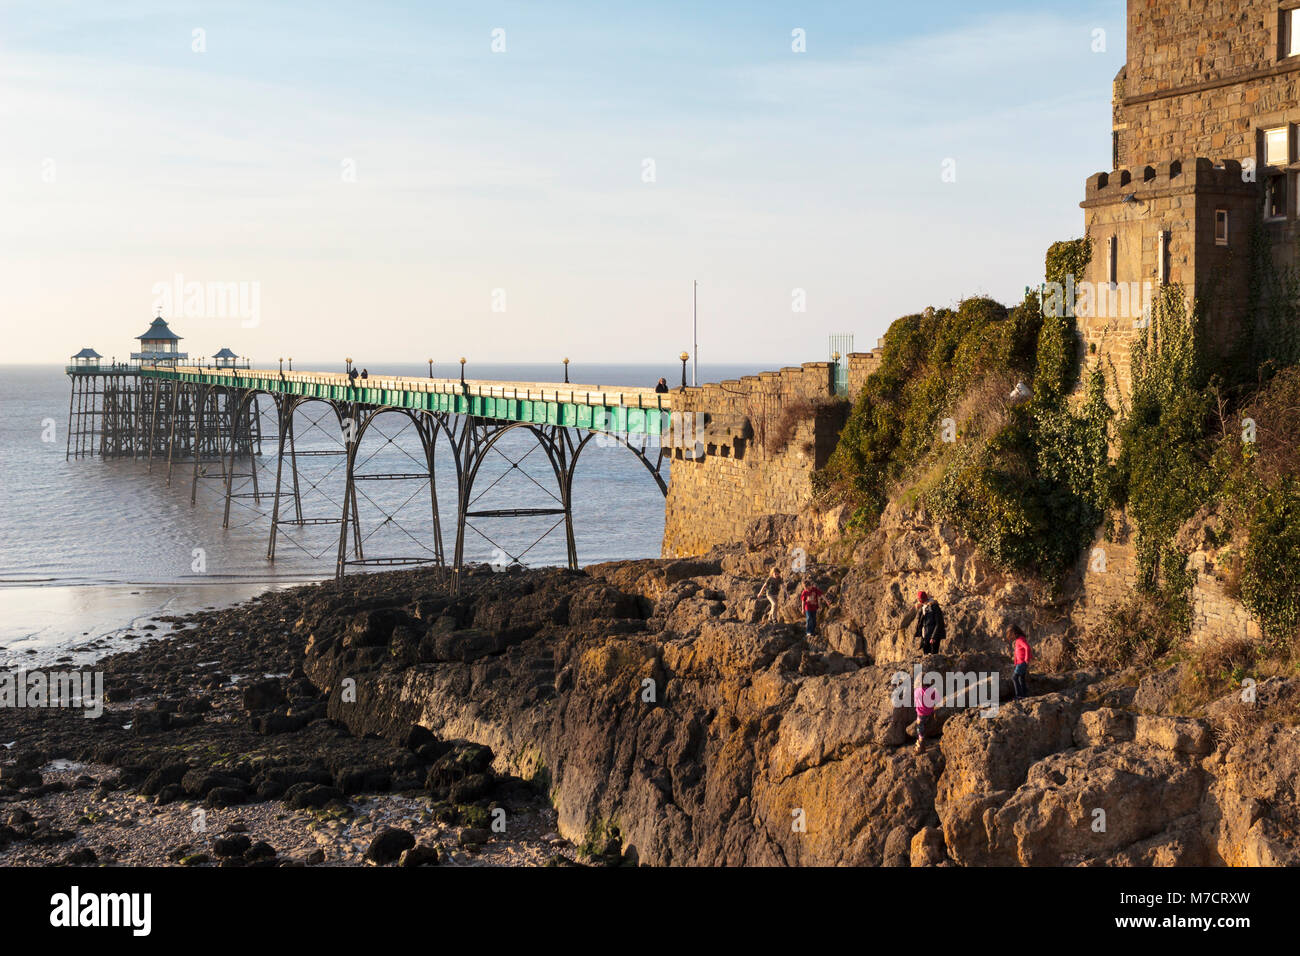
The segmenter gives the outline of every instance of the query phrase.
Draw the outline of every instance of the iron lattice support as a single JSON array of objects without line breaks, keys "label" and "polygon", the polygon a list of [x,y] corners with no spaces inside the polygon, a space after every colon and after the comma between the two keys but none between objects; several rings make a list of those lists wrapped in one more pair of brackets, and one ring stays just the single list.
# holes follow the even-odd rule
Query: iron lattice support
[{"label": "iron lattice support", "polygon": [[[335,569],[340,580],[349,568],[448,563],[437,487],[439,447],[448,454],[455,482],[455,542],[451,557],[453,589],[459,589],[466,565],[466,535],[472,530],[515,563],[562,525],[568,568],[579,567],[574,525],[574,481],[578,461],[592,441],[614,441],[634,453],[666,496],[665,455],[658,443],[644,434],[636,444],[623,434],[605,433],[574,425],[549,424],[356,401],[363,392],[350,390],[348,400],[143,375],[138,370],[114,366],[72,374],[65,458],[94,456],[144,458],[151,473],[155,458],[166,461],[169,486],[178,463],[190,466],[190,505],[197,503],[200,478],[220,479],[224,493],[223,527],[228,528],[235,499],[252,499],[258,516],[270,518],[267,558],[273,562],[284,527],[339,524]],[[431,548],[406,532],[428,556],[366,556],[358,487],[367,483],[427,481],[432,535]],[[403,416],[418,437],[423,454],[414,471],[366,471],[360,447],[377,418],[385,414]],[[344,467],[343,496],[337,503],[337,517],[304,514],[300,457],[341,455]],[[328,405],[342,438],[339,448],[298,449],[295,418],[309,402]],[[507,475],[520,472],[555,500],[543,507],[476,507],[476,503]],[[474,523],[549,517],[557,520],[517,554],[510,554]],[[274,489],[264,490],[259,481],[257,457],[262,456],[264,437],[260,401],[270,401],[276,422]],[[525,457],[540,450],[549,463],[555,491],[519,467]],[[506,435],[522,427],[533,440],[527,452],[514,459],[497,445]],[[480,490],[482,468],[495,452],[511,467]],[[393,517],[418,496],[418,490],[390,515],[380,506],[381,526],[390,522],[405,532]],[[309,490],[316,490],[324,479],[309,480]],[[269,511],[259,510],[263,499],[270,498]]]},{"label": "iron lattice support", "polygon": [[[562,523],[565,533],[568,567],[574,571],[579,567],[573,521],[573,490],[576,468],[582,453],[599,433],[558,425],[540,425],[502,421],[465,416],[454,448],[461,478],[458,482],[457,532],[453,572],[453,588],[458,590],[465,565],[465,537],[471,518],[505,519],[523,517],[558,516],[559,520],[517,555],[508,555],[514,563]],[[473,509],[475,483],[481,467],[502,436],[518,428],[526,428],[546,455],[558,486],[557,507],[538,508]],[[634,453],[655,479],[661,493],[666,496],[667,484],[662,475],[663,451],[657,447],[654,465],[649,461],[647,441],[635,446],[624,436],[605,434],[605,440],[614,440]],[[517,468],[520,461],[510,460],[512,468]]]},{"label": "iron lattice support", "polygon": [[[336,579],[341,580],[349,566],[393,566],[426,564],[445,565],[445,557],[437,491],[436,450],[438,435],[445,430],[450,431],[449,416],[444,413],[411,410],[354,402],[334,402],[344,436],[345,452],[345,481],[336,564]],[[364,553],[357,497],[357,483],[361,481],[398,481],[416,479],[428,482],[433,533],[432,557],[415,556],[367,558]],[[363,438],[378,416],[387,413],[399,414],[407,418],[419,437],[424,456],[424,472],[390,473],[357,473],[357,459]],[[349,532],[351,533],[353,558],[348,558]],[[457,480],[459,486],[461,469],[457,465]]]}]

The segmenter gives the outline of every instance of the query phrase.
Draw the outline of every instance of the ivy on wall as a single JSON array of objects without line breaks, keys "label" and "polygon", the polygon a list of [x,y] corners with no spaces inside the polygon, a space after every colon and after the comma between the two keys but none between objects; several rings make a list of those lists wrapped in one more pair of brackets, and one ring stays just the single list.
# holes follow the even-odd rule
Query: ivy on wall
[{"label": "ivy on wall", "polygon": [[[866,382],[818,485],[855,503],[854,524],[870,526],[893,496],[909,494],[949,521],[993,561],[1058,585],[1090,542],[1109,508],[1126,508],[1135,525],[1140,589],[1128,619],[1105,644],[1106,655],[1154,654],[1168,648],[1190,626],[1190,591],[1196,577],[1175,541],[1186,522],[1207,505],[1229,515],[1241,598],[1275,649],[1300,646],[1300,379],[1300,275],[1278,274],[1263,283],[1268,303],[1247,360],[1210,367],[1203,352],[1204,307],[1174,285],[1164,287],[1131,351],[1131,398],[1120,418],[1107,406],[1105,376],[1100,363],[1087,370],[1082,396],[1073,395],[1082,370],[1073,318],[1044,315],[1040,297],[1033,293],[1011,311],[988,299],[968,299],[953,310],[932,310],[898,319],[884,337],[881,366]],[[1047,281],[1080,280],[1091,259],[1087,239],[1056,243],[1047,251]],[[1259,439],[1246,440],[1238,424],[1247,413],[1261,430]],[[1151,640],[1131,638],[1126,629],[1140,619]],[[1006,392],[1016,382],[1029,386],[1029,397]]]}]

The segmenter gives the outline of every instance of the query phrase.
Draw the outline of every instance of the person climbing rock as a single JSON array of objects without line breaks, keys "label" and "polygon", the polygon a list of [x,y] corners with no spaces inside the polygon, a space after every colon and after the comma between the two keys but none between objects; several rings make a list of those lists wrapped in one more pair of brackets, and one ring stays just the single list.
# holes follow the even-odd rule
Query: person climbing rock
[{"label": "person climbing rock", "polygon": [[768,600],[769,606],[767,611],[763,616],[763,622],[775,622],[777,618],[778,604],[784,584],[779,567],[774,567],[762,586],[759,596]]},{"label": "person climbing rock", "polygon": [[915,620],[915,636],[919,639],[922,653],[927,654],[938,653],[940,642],[946,638],[946,628],[942,610],[939,603],[923,590],[917,594],[918,608]]},{"label": "person climbing rock", "polygon": [[922,754],[925,748],[926,728],[930,717],[934,714],[939,699],[937,687],[924,688],[920,674],[914,680],[913,698],[917,721],[917,737],[915,746],[917,754]]},{"label": "person climbing rock", "polygon": [[806,630],[806,636],[817,636],[817,616],[824,593],[808,578],[804,578],[802,589],[798,596],[801,607],[805,614]]},{"label": "person climbing rock", "polygon": [[1012,680],[1015,699],[1019,700],[1028,697],[1027,686],[1027,673],[1029,664],[1033,658],[1033,653],[1025,634],[1017,625],[1011,625],[1007,632],[1007,641],[1012,645],[1013,661],[1013,671]]}]

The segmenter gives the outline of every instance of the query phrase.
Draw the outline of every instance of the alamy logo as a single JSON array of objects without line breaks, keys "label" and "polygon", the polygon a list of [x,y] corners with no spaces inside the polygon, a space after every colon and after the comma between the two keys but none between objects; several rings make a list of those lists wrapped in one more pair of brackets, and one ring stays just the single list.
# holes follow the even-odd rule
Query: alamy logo
[{"label": "alamy logo", "polygon": [[151,893],[81,893],[78,886],[73,885],[68,893],[56,893],[51,898],[50,925],[60,928],[95,927],[129,927],[137,937],[148,936],[151,931]]},{"label": "alamy logo", "polygon": [[152,286],[153,310],[164,315],[192,319],[238,319],[242,328],[256,328],[260,323],[260,281],[203,282],[186,281],[182,273],[176,273],[171,282],[161,281]]},{"label": "alamy logo", "polygon": [[73,671],[20,671],[0,671],[0,707],[20,709],[60,709],[81,708],[86,712],[82,715],[87,719],[100,717],[104,711],[103,672]]},{"label": "alamy logo", "polygon": [[1106,318],[1127,318],[1136,322],[1149,322],[1155,291],[1154,285],[1150,281],[1125,283],[1105,283],[1077,282],[1071,274],[1064,283],[1050,282],[1045,285],[1042,309],[1044,315],[1049,317]]},{"label": "alamy logo", "polygon": [[894,707],[914,707],[913,687],[922,687],[926,702],[934,701],[936,706],[948,708],[979,708],[983,717],[997,716],[999,705],[999,673],[976,671],[922,672],[920,664],[915,664],[911,674],[905,671],[895,672],[890,679],[892,689],[890,699]]}]

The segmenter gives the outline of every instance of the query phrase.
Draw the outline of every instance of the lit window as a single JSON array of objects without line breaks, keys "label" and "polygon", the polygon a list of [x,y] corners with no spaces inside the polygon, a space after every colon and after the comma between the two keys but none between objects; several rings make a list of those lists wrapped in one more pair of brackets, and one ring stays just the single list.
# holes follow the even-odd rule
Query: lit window
[{"label": "lit window", "polygon": [[1217,209],[1215,213],[1215,245],[1228,246],[1228,211],[1225,209]]},{"label": "lit window", "polygon": [[1300,10],[1295,9],[1283,11],[1282,36],[1282,48],[1284,57],[1300,55]]},{"label": "lit window", "polygon": [[1287,165],[1290,161],[1288,127],[1284,126],[1266,130],[1264,134],[1265,144],[1265,164],[1273,166]]}]

